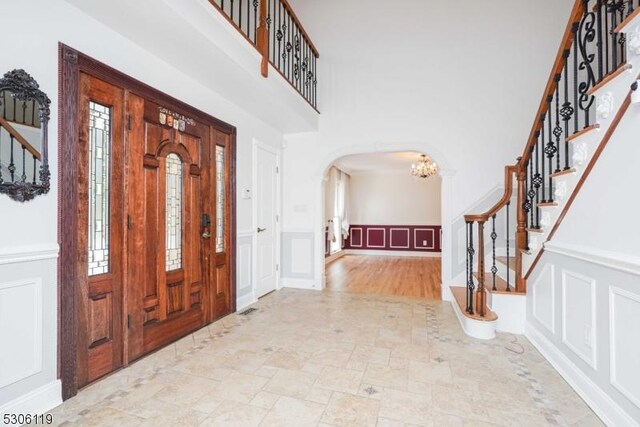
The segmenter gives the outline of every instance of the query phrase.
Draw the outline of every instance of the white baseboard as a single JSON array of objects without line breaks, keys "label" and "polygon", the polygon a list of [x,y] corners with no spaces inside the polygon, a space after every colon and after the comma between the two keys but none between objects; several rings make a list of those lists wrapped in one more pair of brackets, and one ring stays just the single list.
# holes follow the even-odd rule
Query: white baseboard
[{"label": "white baseboard", "polygon": [[341,251],[335,253],[327,257],[325,257],[325,265],[326,265],[346,255],[346,251],[345,250],[341,250]]},{"label": "white baseboard", "polygon": [[634,426],[636,427],[640,425],[628,414],[608,395],[582,371],[571,362],[569,358],[565,355],[545,336],[535,328],[532,324],[528,322],[525,328],[525,335],[538,350],[556,370],[603,421],[606,425],[619,427],[628,426]]},{"label": "white baseboard", "polygon": [[51,410],[62,403],[61,390],[61,380],[55,380],[13,400],[0,407],[0,418],[5,414],[43,414]]},{"label": "white baseboard", "polygon": [[316,280],[312,279],[303,279],[281,278],[281,287],[290,288],[312,290],[321,290],[321,287]]},{"label": "white baseboard", "polygon": [[240,311],[253,304],[258,301],[254,297],[253,292],[252,292],[248,294],[237,298],[236,303],[236,311]]},{"label": "white baseboard", "polygon": [[408,251],[377,250],[366,250],[352,249],[348,249],[343,251],[347,255],[367,255],[382,256],[405,257],[441,257],[441,253],[439,252]]}]

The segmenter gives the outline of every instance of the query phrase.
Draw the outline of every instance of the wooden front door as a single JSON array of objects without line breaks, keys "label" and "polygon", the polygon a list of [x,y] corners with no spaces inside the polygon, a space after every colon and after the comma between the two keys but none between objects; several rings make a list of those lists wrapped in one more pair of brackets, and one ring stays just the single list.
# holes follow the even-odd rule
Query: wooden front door
[{"label": "wooden front door", "polygon": [[145,97],[81,72],[80,79],[78,126],[79,137],[78,172],[78,224],[88,224],[86,232],[78,233],[79,262],[87,273],[78,290],[79,319],[78,324],[77,383],[80,387],[231,312],[233,308],[232,299],[231,241],[232,205],[231,136],[205,120],[189,117],[176,106]]},{"label": "wooden front door", "polygon": [[78,314],[77,381],[82,386],[122,366],[123,362],[123,312],[124,254],[122,217],[124,210],[123,149],[124,125],[123,120],[124,90],[81,73],[79,84],[80,88],[78,143],[78,159],[77,170],[79,207],[77,212],[78,222],[85,232],[78,233],[77,238],[79,268],[83,275],[76,290],[78,294]]}]

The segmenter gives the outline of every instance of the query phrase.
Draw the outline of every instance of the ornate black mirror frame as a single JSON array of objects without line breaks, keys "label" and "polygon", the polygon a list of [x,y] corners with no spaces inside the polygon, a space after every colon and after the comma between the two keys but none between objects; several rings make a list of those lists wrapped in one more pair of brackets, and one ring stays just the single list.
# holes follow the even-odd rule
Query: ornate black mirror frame
[{"label": "ornate black mirror frame", "polygon": [[17,201],[23,202],[33,199],[35,196],[48,193],[50,186],[50,174],[48,162],[48,125],[50,113],[50,100],[46,94],[39,89],[39,85],[31,75],[21,69],[17,69],[6,73],[0,81],[0,92],[9,91],[14,99],[21,101],[34,101],[38,103],[39,117],[41,129],[40,136],[41,140],[39,177],[39,181],[33,182],[26,182],[24,179],[9,183],[3,181],[2,174],[0,174],[0,193],[6,194],[11,198]]}]

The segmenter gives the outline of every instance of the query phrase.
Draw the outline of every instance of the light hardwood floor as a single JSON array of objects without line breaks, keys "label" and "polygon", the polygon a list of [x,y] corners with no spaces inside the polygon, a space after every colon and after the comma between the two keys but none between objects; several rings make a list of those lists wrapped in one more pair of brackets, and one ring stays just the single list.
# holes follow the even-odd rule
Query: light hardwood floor
[{"label": "light hardwood floor", "polygon": [[441,258],[375,256],[357,255],[346,255],[327,265],[326,270],[326,286],[328,291],[337,291],[357,293],[364,293],[433,299],[441,299]]}]

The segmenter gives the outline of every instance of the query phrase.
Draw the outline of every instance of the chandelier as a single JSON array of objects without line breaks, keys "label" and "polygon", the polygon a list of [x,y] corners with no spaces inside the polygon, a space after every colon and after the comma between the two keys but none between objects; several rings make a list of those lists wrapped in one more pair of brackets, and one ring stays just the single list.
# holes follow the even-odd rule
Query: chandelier
[{"label": "chandelier", "polygon": [[427,155],[422,154],[420,160],[416,163],[412,164],[411,169],[411,175],[422,178],[428,178],[436,175],[438,170],[437,164],[431,160]]}]

